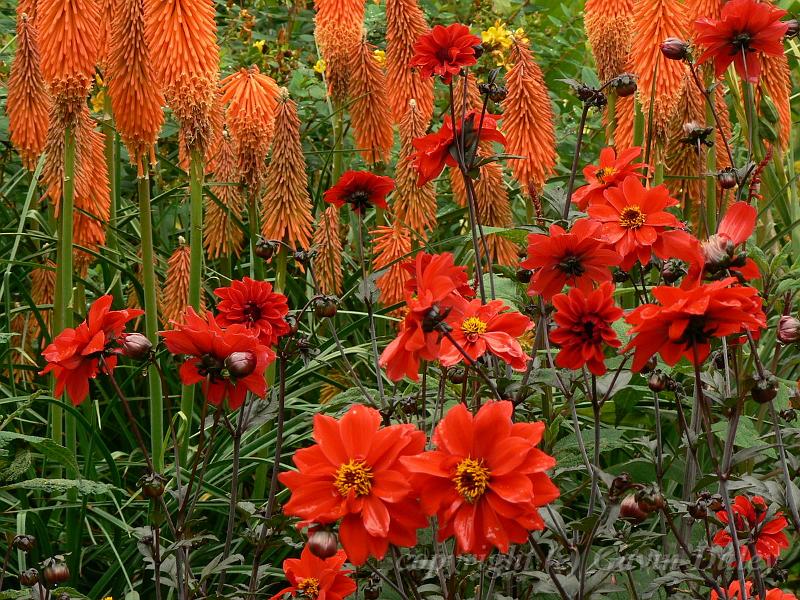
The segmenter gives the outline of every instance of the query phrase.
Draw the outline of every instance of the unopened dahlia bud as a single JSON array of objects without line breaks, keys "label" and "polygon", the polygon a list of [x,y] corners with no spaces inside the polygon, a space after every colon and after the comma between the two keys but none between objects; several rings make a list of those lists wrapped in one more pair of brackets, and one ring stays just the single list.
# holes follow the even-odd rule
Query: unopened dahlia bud
[{"label": "unopened dahlia bud", "polygon": [[120,338],[120,345],[123,355],[136,360],[143,360],[149,357],[153,346],[149,339],[144,335],[140,333],[123,333]]},{"label": "unopened dahlia bud", "polygon": [[800,31],[800,22],[796,19],[791,19],[784,22],[789,26],[785,34],[785,38],[789,39],[797,36]]},{"label": "unopened dahlia bud", "polygon": [[246,377],[252,373],[255,369],[257,360],[254,354],[250,352],[232,352],[225,360],[225,367],[230,375],[235,378],[241,378]]},{"label": "unopened dahlia bud", "polygon": [[789,315],[785,315],[780,318],[777,330],[776,337],[783,344],[790,344],[800,342],[800,321],[795,317]]},{"label": "unopened dahlia bud", "polygon": [[751,390],[751,398],[758,403],[765,404],[774,400],[778,392],[778,386],[777,379],[771,374],[765,372],[763,377],[759,375],[754,376],[754,384]]},{"label": "unopened dahlia bud", "polygon": [[664,391],[667,387],[668,382],[669,378],[666,374],[659,370],[655,370],[650,376],[648,380],[648,387],[654,392],[658,393]]},{"label": "unopened dahlia bud", "polygon": [[641,523],[647,518],[648,513],[641,509],[635,495],[629,495],[625,497],[620,506],[620,517],[635,523]]},{"label": "unopened dahlia bud", "polygon": [[34,568],[30,568],[20,573],[19,577],[19,581],[22,586],[28,587],[32,587],[36,585],[39,581],[39,574],[38,570]]},{"label": "unopened dahlia bud", "polygon": [[335,316],[337,312],[337,298],[334,296],[323,296],[316,299],[314,306],[315,315],[319,318],[331,318]]},{"label": "unopened dahlia bud", "polygon": [[267,240],[260,236],[255,247],[255,255],[265,260],[271,259],[277,248],[278,243],[272,240]]},{"label": "unopened dahlia bud", "polygon": [[640,508],[648,514],[663,509],[666,505],[666,501],[662,493],[655,488],[640,490],[636,495],[637,500]]},{"label": "unopened dahlia bud", "polygon": [[24,553],[29,553],[35,548],[36,544],[36,539],[34,536],[25,534],[17,534],[13,539],[12,546],[16,549],[21,551]]},{"label": "unopened dahlia bud", "polygon": [[662,53],[665,58],[672,60],[683,60],[687,58],[689,53],[689,44],[684,40],[675,37],[671,37],[662,42],[660,48]]},{"label": "unopened dahlia bud", "polygon": [[722,189],[731,189],[736,186],[737,182],[736,172],[732,167],[727,167],[727,168],[720,170],[717,174],[718,183]]},{"label": "unopened dahlia bud", "polygon": [[686,274],[686,271],[681,263],[678,261],[670,259],[664,262],[661,271],[661,275],[666,284],[673,284],[681,277]]},{"label": "unopened dahlia bud", "polygon": [[307,545],[312,554],[321,559],[326,559],[335,555],[338,549],[338,541],[336,536],[333,532],[326,530],[319,530],[312,533],[309,537]]},{"label": "unopened dahlia bud", "polygon": [[729,238],[714,234],[709,239],[702,243],[702,249],[704,254],[706,267],[708,271],[713,273],[729,267],[733,259],[734,251],[734,244]]},{"label": "unopened dahlia bud", "polygon": [[532,271],[527,269],[518,269],[516,273],[517,280],[521,283],[529,283],[533,275]]},{"label": "unopened dahlia bud", "polygon": [[615,91],[618,97],[627,97],[633,95],[637,89],[637,85],[635,77],[633,74],[626,73],[619,76],[612,82],[611,86]]}]

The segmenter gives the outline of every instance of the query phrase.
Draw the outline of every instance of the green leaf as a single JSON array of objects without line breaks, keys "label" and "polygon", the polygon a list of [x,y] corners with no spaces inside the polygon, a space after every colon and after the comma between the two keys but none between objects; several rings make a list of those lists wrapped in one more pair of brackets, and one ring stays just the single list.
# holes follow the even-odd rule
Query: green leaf
[{"label": "green leaf", "polygon": [[4,486],[0,489],[11,490],[20,489],[41,491],[48,494],[61,494],[70,491],[74,491],[80,494],[89,496],[111,494],[119,489],[112,485],[88,480],[47,479],[41,478],[35,478],[28,480],[19,482]]},{"label": "green leaf", "polygon": [[0,431],[0,450],[5,447],[9,446],[20,445],[26,446],[31,448],[56,464],[60,464],[75,471],[79,470],[76,460],[72,453],[66,448],[58,444],[51,439],[21,434],[14,432]]}]

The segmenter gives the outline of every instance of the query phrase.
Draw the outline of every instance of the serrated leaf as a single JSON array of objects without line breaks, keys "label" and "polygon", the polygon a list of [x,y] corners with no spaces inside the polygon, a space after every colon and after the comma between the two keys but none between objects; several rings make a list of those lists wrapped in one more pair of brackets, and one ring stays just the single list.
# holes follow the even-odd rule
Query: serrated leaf
[{"label": "serrated leaf", "polygon": [[85,480],[51,479],[37,478],[19,482],[4,486],[0,489],[12,490],[19,489],[40,491],[49,494],[56,494],[65,493],[69,491],[74,491],[79,494],[88,496],[110,494],[119,489],[114,486],[109,484]]},{"label": "serrated leaf", "polygon": [[26,445],[55,463],[59,464],[78,472],[78,465],[72,453],[66,448],[58,444],[51,439],[21,434],[13,432],[0,431],[0,449],[9,446],[20,444]]}]

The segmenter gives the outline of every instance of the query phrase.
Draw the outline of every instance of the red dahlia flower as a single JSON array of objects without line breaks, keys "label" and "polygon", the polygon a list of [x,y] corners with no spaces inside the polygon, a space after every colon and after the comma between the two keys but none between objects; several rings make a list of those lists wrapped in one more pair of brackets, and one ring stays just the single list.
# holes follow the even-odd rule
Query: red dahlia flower
[{"label": "red dahlia flower", "polygon": [[480,122],[481,116],[479,110],[470,110],[459,123],[456,132],[453,131],[452,119],[448,116],[444,118],[442,126],[439,131],[413,140],[412,143],[416,151],[410,156],[413,166],[419,174],[417,185],[421,187],[438,177],[446,166],[457,167],[458,163],[454,155],[455,151],[454,136],[461,136],[463,132],[467,154],[480,142],[497,142],[501,144],[506,144],[505,138],[496,125],[501,117],[487,113],[483,116],[483,123]]},{"label": "red dahlia flower", "polygon": [[659,353],[667,364],[675,365],[683,356],[693,363],[701,363],[709,356],[711,339],[744,333],[746,329],[756,332],[766,326],[766,319],[757,289],[746,286],[732,286],[737,280],[733,277],[688,289],[679,289],[666,286],[656,287],[651,291],[660,304],[647,304],[637,307],[625,319],[634,325],[629,332],[634,337],[624,350],[635,348],[633,371],[639,371],[654,354]]},{"label": "red dahlia flower", "polygon": [[299,470],[281,473],[279,480],[291,490],[291,497],[284,507],[285,514],[300,517],[306,523],[329,523],[341,520],[339,531],[342,545],[352,563],[358,565],[363,564],[369,556],[382,559],[390,543],[397,546],[415,546],[416,530],[427,525],[409,481],[409,474],[400,461],[400,457],[415,455],[423,451],[426,435],[411,424],[403,424],[381,427],[381,416],[377,410],[354,404],[340,420],[320,414],[315,415],[313,437],[317,444],[297,451],[292,459]]},{"label": "red dahlia flower", "polygon": [[448,26],[437,25],[428,33],[419,37],[414,46],[414,55],[409,63],[409,67],[417,67],[422,77],[441,76],[444,83],[451,84],[452,76],[458,74],[463,67],[470,66],[477,63],[475,47],[481,45],[481,39],[477,36],[471,34],[469,28],[463,24],[455,23]]},{"label": "red dahlia flower", "polygon": [[571,288],[568,294],[559,294],[552,299],[556,310],[553,317],[558,327],[550,333],[550,340],[562,348],[555,359],[556,366],[576,370],[586,365],[593,375],[602,375],[606,372],[604,347],[618,348],[621,344],[611,324],[623,317],[623,311],[615,305],[613,297],[614,286],[608,282],[587,294],[578,288]]},{"label": "red dahlia flower", "polygon": [[779,21],[787,12],[768,3],[757,0],[732,0],[724,4],[719,19],[700,18],[695,23],[696,36],[695,43],[704,50],[697,61],[701,64],[710,60],[714,61],[716,76],[721,77],[732,61],[740,77],[754,84],[758,83],[761,72],[761,55],[780,56],[784,53],[783,38],[787,31],[789,24]]},{"label": "red dahlia flower", "polygon": [[[699,249],[696,240],[686,232],[676,230],[683,228],[683,224],[665,209],[678,204],[677,200],[671,197],[666,186],[662,185],[646,189],[637,176],[629,176],[617,187],[607,189],[603,200],[591,203],[588,209],[589,217],[602,224],[604,237],[622,257],[621,268],[627,271],[638,261],[643,265],[647,263],[653,254],[663,259],[675,257],[690,260],[696,257]],[[667,227],[677,228],[668,232]]]},{"label": "red dahlia flower", "polygon": [[[143,311],[135,309],[119,310],[110,310],[113,299],[111,295],[105,295],[94,301],[88,312],[86,320],[75,328],[67,328],[57,335],[42,353],[48,364],[39,374],[53,372],[56,380],[55,397],[60,398],[65,389],[73,405],[77,406],[83,402],[89,393],[89,381],[102,372],[111,375],[117,363],[116,348],[118,338],[122,335],[127,322],[141,315]],[[103,365],[99,364],[102,357]]]},{"label": "red dahlia flower", "polygon": [[[715,590],[712,590],[710,600],[742,600],[743,596],[742,597],[739,580],[731,583],[727,590],[725,590],[725,595],[724,599],[719,596]],[[786,593],[779,589],[773,588],[766,591],[766,596],[765,600],[797,600],[796,596],[790,593]],[[752,590],[753,585],[752,582],[745,582],[745,590],[748,598],[752,600],[761,600],[758,594],[753,595]]]},{"label": "red dahlia flower", "polygon": [[[514,370],[525,370],[528,358],[517,339],[534,326],[529,318],[516,311],[508,311],[508,307],[500,300],[491,301],[484,305],[478,298],[469,302],[463,301],[457,317],[448,318],[448,323],[452,328],[451,337],[470,357],[473,361],[484,355],[487,351],[503,360]],[[439,362],[446,367],[452,366],[464,360],[462,352],[446,337],[441,343]]]},{"label": "red dahlia flower", "polygon": [[218,324],[223,327],[240,324],[253,331],[264,345],[271,346],[276,345],[280,337],[287,334],[291,329],[285,319],[288,312],[288,304],[286,296],[274,292],[271,284],[265,281],[257,281],[245,276],[242,280],[234,280],[229,287],[218,287],[214,292],[221,300],[217,307],[218,314],[216,318]]},{"label": "red dahlia flower", "polygon": [[[789,523],[779,510],[768,518],[768,506],[761,496],[753,496],[751,501],[748,497],[740,495],[734,498],[732,509],[735,519],[736,530],[743,533],[737,536],[741,539],[749,534],[755,539],[756,554],[769,565],[774,564],[782,550],[789,547],[788,539],[784,531]],[[713,540],[714,544],[725,547],[732,543],[732,538],[727,527],[729,521],[727,512],[724,510],[717,512],[717,518],[727,526],[718,531]],[[750,550],[746,544],[742,544],[740,550],[743,562],[751,559]]]},{"label": "red dahlia flower", "polygon": [[[184,314],[183,323],[174,322],[174,329],[160,332],[169,351],[176,355],[186,355],[186,359],[181,366],[179,372],[183,385],[191,385],[202,382],[204,396],[212,405],[221,405],[226,399],[230,410],[236,410],[243,404],[247,391],[264,398],[267,388],[264,373],[268,365],[274,361],[276,355],[269,347],[261,343],[255,332],[243,325],[235,324],[223,329],[212,313],[207,312],[205,320],[189,306]],[[249,374],[237,377],[230,372],[226,360],[234,353],[248,365]]]},{"label": "red dahlia flower", "polygon": [[270,600],[278,600],[288,593],[293,597],[310,599],[341,600],[357,591],[357,584],[347,576],[352,570],[342,570],[343,565],[347,558],[345,552],[339,550],[334,556],[324,559],[316,557],[311,551],[309,547],[305,546],[302,551],[299,559],[286,559],[283,563],[283,569],[290,586],[286,587],[270,598]]},{"label": "red dahlia flower", "polygon": [[336,184],[324,193],[324,200],[340,208],[345,204],[349,204],[356,213],[361,214],[372,206],[387,209],[386,197],[395,187],[394,180],[389,177],[376,175],[367,171],[350,171],[344,173],[339,179]]},{"label": "red dahlia flower", "polygon": [[448,252],[434,256],[419,252],[409,270],[413,275],[406,285],[406,301],[408,310],[400,328],[398,335],[385,349],[380,358],[380,365],[386,369],[388,377],[396,382],[406,376],[417,381],[420,360],[434,360],[438,357],[441,335],[435,327],[449,315],[455,317],[464,301],[458,291],[468,285],[465,267],[454,265],[454,256]]},{"label": "red dahlia flower", "polygon": [[532,270],[533,274],[528,291],[532,295],[540,294],[548,301],[556,294],[560,293],[566,285],[577,287],[586,292],[591,291],[595,284],[612,280],[611,267],[620,264],[621,258],[603,238],[601,223],[585,219],[575,221],[569,233],[556,224],[550,226],[549,235],[539,234],[529,234],[528,241],[527,259],[521,263],[521,267]]},{"label": "red dahlia flower", "polygon": [[537,509],[558,497],[559,491],[544,471],[555,466],[555,459],[535,447],[540,441],[545,427],[544,423],[512,423],[512,402],[491,402],[483,405],[474,417],[462,403],[453,407],[437,426],[433,438],[436,450],[400,459],[414,475],[415,488],[421,491],[420,500],[426,514],[437,516],[439,542],[455,535],[458,553],[470,553],[484,559],[494,547],[506,553],[511,543],[525,543],[529,531],[543,529],[545,525]]},{"label": "red dahlia flower", "polygon": [[641,147],[632,147],[622,151],[617,155],[614,148],[606,147],[601,150],[598,165],[587,165],[583,171],[587,185],[577,189],[572,196],[572,201],[577,204],[579,210],[584,211],[591,202],[602,201],[605,190],[617,186],[628,176],[640,176],[639,170],[643,167],[645,163],[633,163],[634,159],[638,158],[641,153]]}]

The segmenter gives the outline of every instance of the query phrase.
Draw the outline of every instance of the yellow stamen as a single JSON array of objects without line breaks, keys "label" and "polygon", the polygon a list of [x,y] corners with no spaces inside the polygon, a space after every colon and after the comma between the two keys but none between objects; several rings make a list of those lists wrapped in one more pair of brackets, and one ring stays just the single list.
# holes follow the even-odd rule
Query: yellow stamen
[{"label": "yellow stamen", "polygon": [[638,205],[632,205],[625,207],[620,215],[619,223],[620,227],[631,228],[637,228],[644,225],[646,218]]},{"label": "yellow stamen", "polygon": [[484,466],[483,460],[478,460],[470,458],[465,458],[457,465],[453,479],[457,491],[467,502],[472,503],[476,501],[480,496],[484,494],[489,483],[490,477],[490,472],[488,468]]},{"label": "yellow stamen", "polygon": [[612,175],[616,174],[617,170],[614,166],[608,166],[603,168],[596,171],[595,176],[600,184],[605,184],[607,178],[611,177]]},{"label": "yellow stamen", "polygon": [[363,461],[351,460],[346,463],[340,465],[335,478],[334,485],[342,496],[346,496],[352,491],[358,496],[364,496],[369,494],[371,490],[371,483],[373,476],[370,468]]},{"label": "yellow stamen", "polygon": [[299,582],[297,586],[298,591],[305,597],[311,599],[316,599],[319,594],[319,580],[316,578],[306,578]]},{"label": "yellow stamen", "polygon": [[462,331],[465,335],[474,334],[482,334],[486,332],[487,328],[487,323],[475,316],[467,318],[463,321],[461,327]]}]

